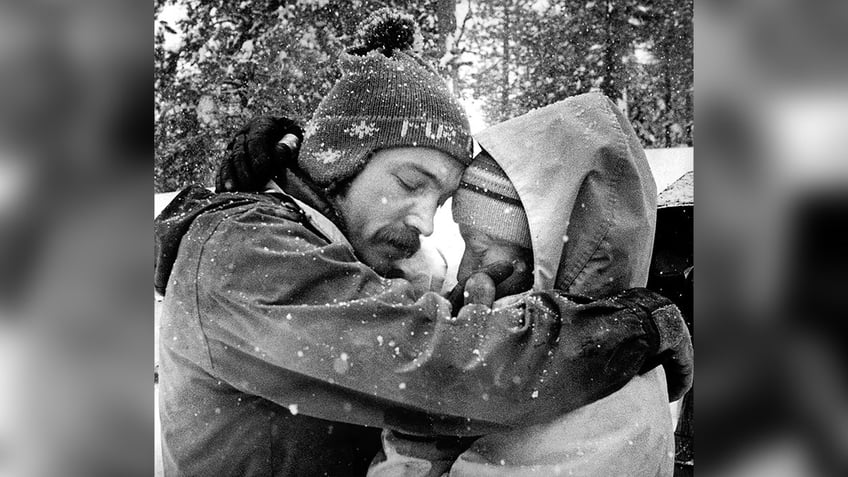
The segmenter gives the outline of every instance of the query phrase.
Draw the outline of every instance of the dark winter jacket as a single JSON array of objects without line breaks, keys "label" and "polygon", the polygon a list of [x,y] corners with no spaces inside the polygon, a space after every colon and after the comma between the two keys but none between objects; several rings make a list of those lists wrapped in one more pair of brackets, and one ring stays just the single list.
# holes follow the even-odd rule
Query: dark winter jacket
[{"label": "dark winter jacket", "polygon": [[317,212],[287,197],[262,194],[214,194],[197,187],[185,190],[156,218],[157,284],[167,283],[160,330],[160,405],[165,469],[167,475],[361,475],[379,445],[378,430],[361,426],[386,427],[414,433],[449,435],[480,435],[550,419],[609,394],[625,384],[657,346],[658,336],[647,310],[657,308],[634,297],[580,303],[542,292],[532,294],[514,305],[496,312],[468,306],[454,319],[447,301],[433,292],[419,297],[405,279],[384,279],[356,259],[350,246]]}]

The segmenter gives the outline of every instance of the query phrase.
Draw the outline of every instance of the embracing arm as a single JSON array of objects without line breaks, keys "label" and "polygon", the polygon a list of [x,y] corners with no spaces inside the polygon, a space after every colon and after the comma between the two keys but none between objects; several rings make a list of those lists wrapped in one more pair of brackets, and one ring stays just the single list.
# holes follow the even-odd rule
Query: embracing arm
[{"label": "embracing arm", "polygon": [[610,300],[581,304],[556,296],[532,295],[513,307],[492,311],[485,307],[467,307],[453,319],[448,301],[430,292],[417,299],[408,281],[383,279],[357,260],[345,245],[329,244],[300,226],[275,216],[273,208],[260,206],[197,229],[186,245],[197,248],[196,259],[180,267],[192,272],[197,292],[197,334],[202,334],[209,360],[205,367],[213,375],[242,390],[315,417],[430,434],[478,435],[555,416],[601,397],[623,385],[657,349],[658,341],[651,331],[650,314]]},{"label": "embracing arm", "polygon": [[493,309],[479,305],[465,306],[455,320],[445,322],[429,364],[435,368],[460,365],[462,378],[474,375],[483,376],[475,394],[471,388],[464,389],[470,406],[479,406],[487,417],[498,415],[497,421],[511,426],[522,426],[545,422],[617,391],[635,375],[671,360],[687,368],[679,373],[673,399],[679,398],[691,385],[692,358],[691,341],[679,310],[665,297],[644,289],[631,289],[609,298],[594,300],[584,297],[566,295],[555,290],[531,293],[515,299],[507,306],[497,306]]}]

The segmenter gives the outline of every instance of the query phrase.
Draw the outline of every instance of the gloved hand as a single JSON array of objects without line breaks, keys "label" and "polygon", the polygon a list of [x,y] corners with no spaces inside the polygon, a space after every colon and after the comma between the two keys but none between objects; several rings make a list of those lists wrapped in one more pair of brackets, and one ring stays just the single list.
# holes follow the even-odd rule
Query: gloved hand
[{"label": "gloved hand", "polygon": [[495,300],[496,292],[496,284],[493,278],[488,274],[484,272],[478,272],[471,275],[466,282],[464,295],[465,299],[464,305],[474,304],[483,305],[490,308]]},{"label": "gloved hand", "polygon": [[[300,145],[303,139],[303,130],[295,121],[284,117],[261,116],[252,119],[234,135],[227,147],[227,153],[217,170],[215,184],[217,192],[250,192],[261,191],[267,182],[275,177],[289,165],[295,163]],[[291,136],[285,141],[286,146],[277,145],[288,134],[297,137],[295,142]]]},{"label": "gloved hand", "polygon": [[634,288],[615,296],[612,300],[635,310],[640,310],[650,316],[650,322],[653,326],[658,338],[658,347],[656,353],[647,359],[640,372],[644,373],[661,364],[665,370],[670,401],[675,401],[681,398],[692,387],[694,374],[694,352],[690,333],[678,308],[668,299],[654,292],[640,288]]},{"label": "gloved hand", "polygon": [[[490,307],[495,297],[495,290],[493,288],[513,274],[514,266],[509,261],[499,261],[477,270],[467,278],[457,283],[455,287],[450,291],[446,297],[451,303],[454,315],[467,303],[472,303],[483,304]],[[466,291],[468,295],[471,300],[466,301]]]}]

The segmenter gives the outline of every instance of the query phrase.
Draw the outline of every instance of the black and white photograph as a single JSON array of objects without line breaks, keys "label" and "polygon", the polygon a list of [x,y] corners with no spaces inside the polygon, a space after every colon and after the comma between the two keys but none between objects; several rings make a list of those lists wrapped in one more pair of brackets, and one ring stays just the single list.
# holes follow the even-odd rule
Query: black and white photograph
[{"label": "black and white photograph", "polygon": [[[695,375],[698,382],[698,475],[709,477],[841,477],[848,474],[848,362],[844,296],[848,286],[848,148],[848,2],[836,0],[358,0],[0,0],[0,477],[202,476],[687,477],[695,475]],[[699,322],[696,372],[694,322]]]},{"label": "black and white photograph", "polygon": [[155,229],[158,342],[155,371],[158,412],[157,470],[163,475],[352,476],[693,475],[692,345],[693,221],[693,2],[631,1],[571,2],[539,0],[377,2],[294,1],[290,2],[161,2],[156,19]]}]

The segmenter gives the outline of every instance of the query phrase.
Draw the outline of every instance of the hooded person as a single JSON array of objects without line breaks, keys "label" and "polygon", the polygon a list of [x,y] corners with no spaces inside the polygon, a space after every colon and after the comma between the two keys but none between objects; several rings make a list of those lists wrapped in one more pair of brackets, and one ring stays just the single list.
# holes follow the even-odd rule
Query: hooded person
[{"label": "hooded person", "polygon": [[[569,294],[602,298],[647,283],[656,225],[656,187],[645,154],[634,130],[618,108],[607,98],[599,94],[583,94],[484,130],[476,139],[508,177],[523,206],[530,237],[498,226],[488,231],[507,240],[532,245],[534,290],[553,288]],[[673,472],[674,438],[666,381],[661,367],[632,379],[625,388],[548,423],[482,438],[454,464],[451,476],[522,475],[550,471],[549,475],[602,476],[615,475],[670,476]],[[480,169],[473,163],[464,174],[467,180],[455,195],[454,216],[458,223],[484,229],[505,215],[497,207],[476,206],[474,202],[484,196],[473,189]]]},{"label": "hooded person", "polygon": [[418,247],[417,236],[429,234],[436,206],[456,190],[462,170],[471,159],[467,119],[443,82],[421,60],[397,45],[376,41],[341,54],[342,77],[315,112],[296,164],[288,164],[284,175],[264,192],[215,194],[197,185],[183,190],[155,220],[156,251],[155,288],[164,294],[160,328],[159,391],[165,475],[362,475],[379,447],[380,427],[427,434],[473,436],[511,429],[526,422],[542,422],[618,390],[650,360],[662,354],[667,325],[657,313],[668,300],[646,292],[580,304],[558,300],[529,299],[505,313],[481,322],[472,310],[453,313],[448,300],[433,292],[422,293],[404,278],[391,278],[394,260],[405,258]]},{"label": "hooded person", "polygon": [[[564,100],[487,129],[476,136],[483,150],[466,170],[453,201],[453,214],[467,246],[457,278],[463,279],[478,267],[496,260],[513,260],[516,272],[498,286],[497,296],[524,290],[532,283],[534,291],[554,288],[575,299],[606,297],[647,283],[656,221],[656,189],[645,154],[629,122],[609,99],[599,94],[584,94]],[[547,422],[481,437],[452,463],[449,446],[439,451],[429,441],[392,432],[384,433],[384,449],[368,476],[429,475],[482,476],[564,475],[585,476],[630,475],[668,477],[673,473],[674,438],[664,371],[659,368],[634,378],[619,391]],[[496,302],[493,311],[523,298],[512,296]],[[675,399],[682,389],[672,389]]]}]

